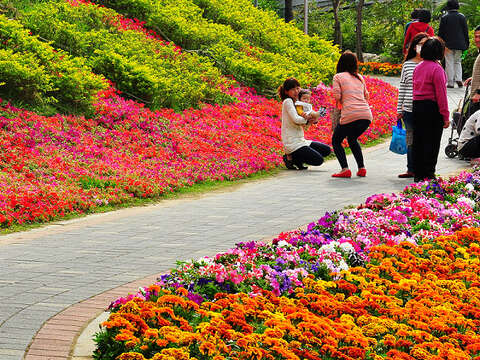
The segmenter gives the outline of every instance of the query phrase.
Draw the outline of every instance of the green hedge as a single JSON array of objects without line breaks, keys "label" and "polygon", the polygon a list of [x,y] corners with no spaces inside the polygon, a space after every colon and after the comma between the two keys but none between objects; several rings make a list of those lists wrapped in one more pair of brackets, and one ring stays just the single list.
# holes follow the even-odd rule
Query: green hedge
[{"label": "green hedge", "polygon": [[[338,50],[329,43],[316,37],[312,38],[302,35],[291,25],[284,24],[273,12],[263,12],[253,7],[249,1],[210,3],[191,0],[98,0],[96,2],[115,9],[125,15],[145,21],[148,27],[162,33],[184,49],[197,50],[210,56],[222,70],[226,74],[232,75],[247,85],[255,87],[260,93],[273,95],[274,91],[286,77],[296,76],[303,85],[315,85],[322,81],[329,82],[334,72],[335,63],[339,55]],[[234,19],[226,20],[226,15],[221,18],[213,13],[213,8],[216,4],[222,7],[215,14],[235,13]],[[244,17],[244,24],[240,25],[241,12]],[[199,5],[206,7],[203,10]],[[206,11],[207,5],[210,11]]]},{"label": "green hedge", "polygon": [[0,79],[3,84],[0,88],[0,95],[7,99],[21,102],[26,106],[30,105],[35,106],[39,104],[52,104],[68,112],[92,112],[92,104],[98,91],[106,88],[107,84],[103,77],[93,74],[91,69],[85,63],[83,59],[71,56],[63,51],[57,51],[49,44],[41,41],[35,36],[30,35],[29,30],[24,28],[19,22],[0,15]]},{"label": "green hedge", "polygon": [[200,101],[216,103],[225,103],[233,100],[222,92],[222,87],[229,83],[208,58],[188,53],[179,53],[175,45],[165,43],[148,38],[141,32],[130,30],[118,30],[111,21],[119,16],[115,11],[95,5],[83,5],[73,6],[63,1],[53,1],[39,4],[22,15],[24,24],[34,32],[53,41],[56,46],[85,59],[95,72],[102,74],[114,82],[117,88],[126,95],[144,102],[154,109],[168,107],[179,110],[198,105]]}]

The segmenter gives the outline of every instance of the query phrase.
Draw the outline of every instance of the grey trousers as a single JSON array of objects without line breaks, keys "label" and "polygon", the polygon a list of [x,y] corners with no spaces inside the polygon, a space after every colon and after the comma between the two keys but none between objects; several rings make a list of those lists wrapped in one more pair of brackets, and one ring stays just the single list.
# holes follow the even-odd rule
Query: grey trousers
[{"label": "grey trousers", "polygon": [[460,50],[448,49],[445,53],[445,69],[447,77],[447,85],[452,86],[458,81],[462,81],[462,73],[461,56],[464,51]]}]

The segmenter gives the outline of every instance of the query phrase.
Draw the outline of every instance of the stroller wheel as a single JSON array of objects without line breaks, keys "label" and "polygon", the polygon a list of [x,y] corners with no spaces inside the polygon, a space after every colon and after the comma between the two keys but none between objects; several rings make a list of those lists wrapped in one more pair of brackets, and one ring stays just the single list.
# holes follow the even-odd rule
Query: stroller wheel
[{"label": "stroller wheel", "polygon": [[458,154],[457,146],[453,144],[448,144],[445,149],[445,153],[449,158],[453,158],[457,156]]}]

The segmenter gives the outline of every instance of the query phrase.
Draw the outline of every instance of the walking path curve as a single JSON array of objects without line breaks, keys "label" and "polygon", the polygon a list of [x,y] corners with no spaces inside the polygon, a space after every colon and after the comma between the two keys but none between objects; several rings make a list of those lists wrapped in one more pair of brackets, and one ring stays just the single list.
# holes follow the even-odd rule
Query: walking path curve
[{"label": "walking path curve", "polygon": [[[58,222],[40,229],[0,237],[0,360],[56,360],[73,358],[72,344],[85,325],[99,314],[116,297],[135,291],[141,285],[151,284],[157,275],[175,266],[176,260],[185,260],[218,253],[234,246],[237,242],[269,238],[317,219],[327,211],[362,202],[368,196],[375,193],[401,191],[408,181],[397,178],[397,174],[405,170],[406,158],[389,152],[387,143],[364,150],[367,171],[367,178],[335,179],[329,176],[339,168],[335,159],[317,168],[312,167],[306,171],[283,171],[276,177],[246,183],[231,191],[213,192],[191,199],[161,201],[158,205],[121,210],[111,213],[94,215],[71,221]],[[468,166],[465,162],[445,157],[442,144],[437,171],[441,175],[448,175]],[[448,89],[451,110],[463,96],[463,89]],[[348,157],[351,167],[356,170],[353,159]],[[449,130],[444,132],[444,143],[450,134]],[[399,79],[389,78],[389,82],[396,83]]]}]

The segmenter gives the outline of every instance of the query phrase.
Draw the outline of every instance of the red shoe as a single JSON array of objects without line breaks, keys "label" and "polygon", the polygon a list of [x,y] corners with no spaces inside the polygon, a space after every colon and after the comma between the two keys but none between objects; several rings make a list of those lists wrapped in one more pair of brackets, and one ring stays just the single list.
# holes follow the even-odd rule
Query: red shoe
[{"label": "red shoe", "polygon": [[364,168],[362,168],[358,170],[356,175],[360,177],[365,177],[366,175],[366,169]]},{"label": "red shoe", "polygon": [[332,177],[343,178],[350,178],[351,176],[351,171],[348,169],[345,170],[338,173],[332,174]]}]

